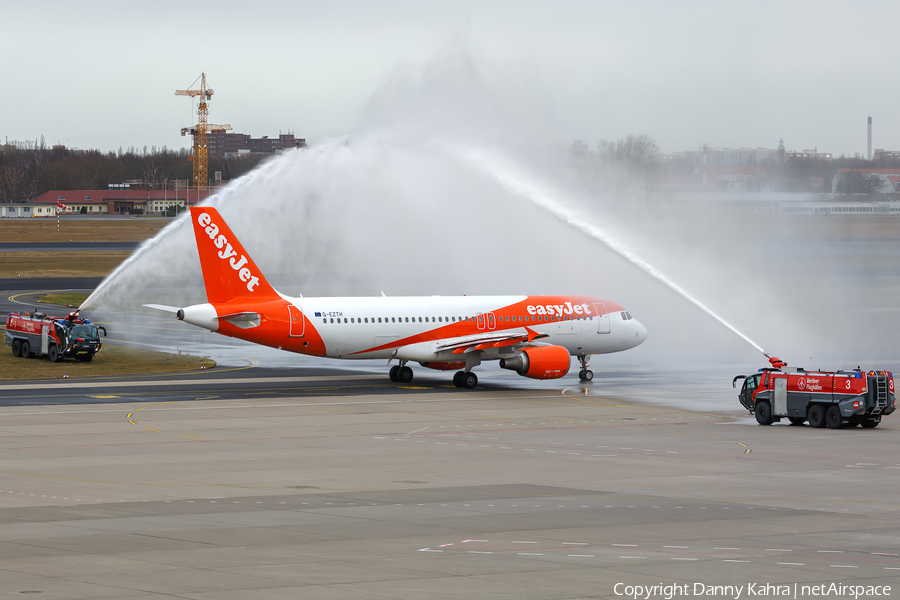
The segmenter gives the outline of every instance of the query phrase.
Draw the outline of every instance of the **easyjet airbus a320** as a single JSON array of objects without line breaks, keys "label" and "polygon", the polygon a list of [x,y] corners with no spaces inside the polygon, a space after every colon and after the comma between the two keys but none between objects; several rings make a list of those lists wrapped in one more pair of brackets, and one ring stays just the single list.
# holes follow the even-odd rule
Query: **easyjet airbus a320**
[{"label": "easyjet airbus a320", "polygon": [[320,298],[291,298],[274,290],[216,210],[211,207],[190,208],[208,302],[182,308],[151,304],[144,306],[175,312],[178,319],[220,334],[297,353],[340,359],[396,359],[399,364],[390,368],[391,381],[410,382],[413,377],[410,361],[434,370],[457,371],[453,379],[457,387],[474,388],[479,380],[472,369],[487,360],[499,360],[501,367],[533,379],[556,379],[568,374],[572,356],[579,358],[581,381],[592,380],[593,374],[587,366],[591,355],[618,352],[638,346],[648,337],[645,327],[622,307],[605,299],[578,296],[344,297]]}]

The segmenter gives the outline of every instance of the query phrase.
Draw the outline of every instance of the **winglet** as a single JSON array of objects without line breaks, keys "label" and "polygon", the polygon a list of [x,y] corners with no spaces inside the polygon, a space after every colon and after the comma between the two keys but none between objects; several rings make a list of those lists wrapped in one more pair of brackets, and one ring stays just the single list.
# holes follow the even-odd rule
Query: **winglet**
[{"label": "winglet", "polygon": [[215,208],[207,206],[189,208],[199,253],[208,302],[215,303],[225,302],[237,298],[243,298],[261,301],[280,297],[263,276],[258,268]]}]

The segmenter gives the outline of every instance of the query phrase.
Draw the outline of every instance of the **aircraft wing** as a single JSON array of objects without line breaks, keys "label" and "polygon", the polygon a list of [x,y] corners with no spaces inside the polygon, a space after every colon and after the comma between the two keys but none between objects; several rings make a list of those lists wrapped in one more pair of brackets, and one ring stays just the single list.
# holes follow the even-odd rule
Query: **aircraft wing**
[{"label": "aircraft wing", "polygon": [[525,326],[525,332],[491,332],[458,338],[452,338],[440,341],[435,351],[437,352],[451,350],[453,354],[464,354],[470,352],[529,343],[549,336],[548,334],[538,333]]}]

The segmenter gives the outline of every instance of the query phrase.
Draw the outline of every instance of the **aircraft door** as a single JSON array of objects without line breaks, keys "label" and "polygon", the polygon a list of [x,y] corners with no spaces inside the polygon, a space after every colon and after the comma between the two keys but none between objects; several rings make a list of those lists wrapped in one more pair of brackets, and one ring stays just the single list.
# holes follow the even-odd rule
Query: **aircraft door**
[{"label": "aircraft door", "polygon": [[611,330],[610,327],[610,317],[604,303],[596,302],[593,303],[596,313],[595,317],[597,318],[597,334],[609,334]]},{"label": "aircraft door", "polygon": [[481,314],[476,315],[476,319],[477,327],[478,330],[484,330],[485,328],[485,316],[483,313],[479,313]]},{"label": "aircraft door", "polygon": [[289,315],[289,325],[290,323],[288,337],[304,337],[305,333],[305,316],[300,308],[291,304],[292,305],[288,305]]}]

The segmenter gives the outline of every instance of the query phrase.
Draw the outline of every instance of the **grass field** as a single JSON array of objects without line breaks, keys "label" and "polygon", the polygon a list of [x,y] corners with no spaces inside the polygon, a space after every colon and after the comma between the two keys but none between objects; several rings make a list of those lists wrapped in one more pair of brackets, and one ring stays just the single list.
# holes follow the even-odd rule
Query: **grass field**
[{"label": "grass field", "polygon": [[54,304],[67,307],[71,306],[77,308],[85,301],[90,294],[88,293],[65,293],[61,294],[43,294],[40,298],[41,303],[45,303]]},{"label": "grass field", "polygon": [[209,368],[215,366],[215,362],[210,359],[186,355],[177,355],[122,347],[104,344],[101,350],[90,363],[69,359],[59,363],[52,363],[44,356],[27,359],[13,357],[11,349],[4,344],[0,349],[0,381],[62,378],[65,373],[70,377],[91,377],[191,371],[200,369],[202,364]]},{"label": "grass field", "polygon": [[113,269],[130,256],[130,252],[126,251],[108,252],[73,252],[0,252],[0,278],[33,277],[102,277],[108,275]]},{"label": "grass field", "polygon": [[60,231],[58,233],[56,219],[20,219],[0,219],[0,242],[52,242],[129,241],[138,242],[151,238],[172,221],[170,219],[156,218],[117,220],[82,220],[70,219],[61,221]]}]

